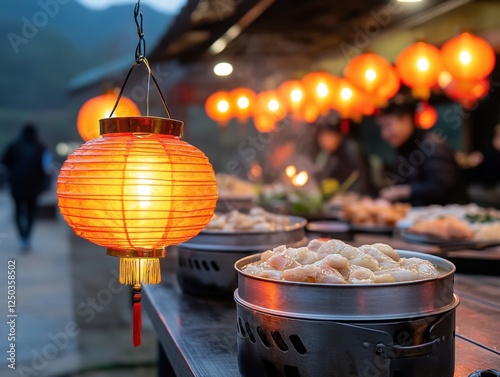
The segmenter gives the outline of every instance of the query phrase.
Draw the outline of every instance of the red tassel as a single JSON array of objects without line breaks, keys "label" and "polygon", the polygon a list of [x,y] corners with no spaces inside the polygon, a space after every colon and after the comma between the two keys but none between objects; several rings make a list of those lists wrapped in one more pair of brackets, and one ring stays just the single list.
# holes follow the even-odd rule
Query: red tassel
[{"label": "red tassel", "polygon": [[133,288],[134,295],[133,298],[133,344],[135,348],[141,345],[142,331],[142,315],[141,292],[142,290],[140,286],[138,288],[136,287]]}]

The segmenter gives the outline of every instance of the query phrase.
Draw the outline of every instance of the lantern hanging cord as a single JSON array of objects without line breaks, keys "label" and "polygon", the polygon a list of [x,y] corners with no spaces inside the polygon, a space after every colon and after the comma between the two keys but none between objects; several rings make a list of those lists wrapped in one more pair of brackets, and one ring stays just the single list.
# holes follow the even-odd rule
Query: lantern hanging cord
[{"label": "lantern hanging cord", "polygon": [[[149,116],[150,114],[150,87],[152,72],[149,66],[149,63],[147,63],[148,71],[147,89],[146,96],[146,115]],[[168,114],[168,110],[167,108],[167,112]]]},{"label": "lantern hanging cord", "polygon": [[146,57],[146,45],[144,37],[143,24],[143,15],[140,9],[140,0],[138,0],[134,9],[134,17],[137,29],[137,33],[139,37],[139,41],[135,53],[135,62],[128,72],[123,84],[120,90],[115,104],[109,116],[112,117],[123,94],[124,89],[129,79],[132,72],[136,66],[144,64],[148,71],[147,94],[146,102],[147,110],[147,116],[149,116],[150,110],[150,100],[149,96],[151,79],[153,80],[167,114],[167,118],[171,118],[170,112],[164,97],[148,61]]},{"label": "lantern hanging cord", "polygon": [[139,39],[135,52],[135,60],[137,64],[141,64],[145,58],[146,54],[146,44],[144,36],[143,23],[143,15],[140,9],[140,0],[135,4],[134,13],[134,18],[137,28],[137,32]]},{"label": "lantern hanging cord", "polygon": [[[171,115],[165,99],[160,88],[148,61],[144,56],[141,61],[147,69],[150,79],[152,79],[156,87],[163,105],[167,114],[167,118],[171,119]],[[114,113],[123,94],[123,92],[132,72],[140,63],[135,62],[128,72],[125,79],[123,84],[120,90],[115,104],[109,116],[112,117]],[[147,108],[147,112],[149,116],[149,78],[148,80],[148,85]]]}]

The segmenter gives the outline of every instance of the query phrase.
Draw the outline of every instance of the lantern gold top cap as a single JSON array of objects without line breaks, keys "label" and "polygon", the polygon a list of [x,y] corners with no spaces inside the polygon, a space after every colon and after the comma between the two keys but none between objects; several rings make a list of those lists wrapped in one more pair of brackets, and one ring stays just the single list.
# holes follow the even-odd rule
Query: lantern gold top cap
[{"label": "lantern gold top cap", "polygon": [[177,120],[166,118],[146,116],[140,116],[136,117],[117,117],[105,118],[100,120],[100,135],[119,133],[155,134],[169,135],[178,137],[182,137],[183,126],[183,122]]}]

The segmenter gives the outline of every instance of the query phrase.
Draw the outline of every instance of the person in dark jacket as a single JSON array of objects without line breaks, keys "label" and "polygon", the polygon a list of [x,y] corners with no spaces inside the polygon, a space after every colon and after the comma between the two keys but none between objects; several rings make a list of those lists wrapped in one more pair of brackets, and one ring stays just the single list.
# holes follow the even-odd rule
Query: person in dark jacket
[{"label": "person in dark jacket", "polygon": [[422,206],[434,204],[446,205],[452,203],[464,204],[469,201],[462,175],[454,156],[453,150],[442,137],[431,131],[426,131],[416,128],[414,122],[416,106],[413,100],[402,95],[397,95],[385,108],[381,109],[377,119],[380,127],[382,138],[390,144],[398,153],[396,164],[385,176],[392,185],[380,191],[380,196],[391,201],[407,201],[416,206]]},{"label": "person in dark jacket", "polygon": [[341,133],[338,122],[326,121],[318,123],[316,140],[319,150],[316,156],[316,167],[317,173],[316,177],[319,182],[329,179],[335,179],[341,185],[348,180],[353,180],[353,185],[347,189],[365,196],[373,194],[373,185],[371,177],[371,170],[366,156],[360,146],[356,141],[349,138]]},{"label": "person in dark jacket", "polygon": [[35,217],[38,197],[44,189],[46,177],[43,166],[44,146],[39,142],[36,130],[33,125],[28,124],[21,131],[19,138],[8,146],[6,151],[2,159],[2,163],[6,166],[9,176],[10,192],[15,205],[15,221],[21,241],[21,248],[26,250],[30,247],[29,240]]}]

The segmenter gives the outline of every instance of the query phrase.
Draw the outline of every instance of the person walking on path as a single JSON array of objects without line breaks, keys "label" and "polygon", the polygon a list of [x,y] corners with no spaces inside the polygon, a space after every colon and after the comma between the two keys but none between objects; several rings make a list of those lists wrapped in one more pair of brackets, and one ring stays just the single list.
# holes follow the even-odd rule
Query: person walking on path
[{"label": "person walking on path", "polygon": [[43,165],[43,161],[45,150],[43,144],[39,141],[36,129],[32,124],[28,124],[23,127],[18,138],[8,146],[2,160],[2,162],[7,169],[9,176],[10,192],[15,205],[15,222],[20,237],[21,249],[27,251],[30,247],[30,236],[35,218],[36,214],[38,196],[43,192],[46,185],[46,176]]}]

